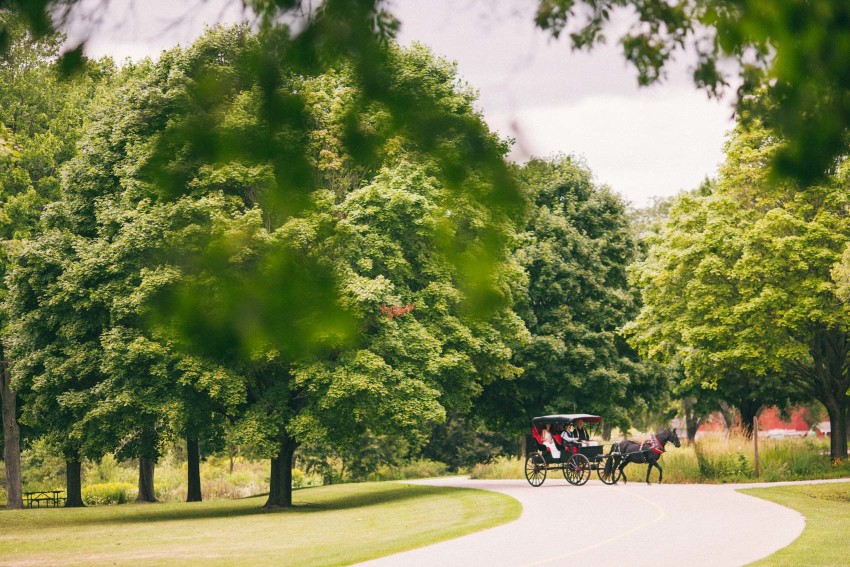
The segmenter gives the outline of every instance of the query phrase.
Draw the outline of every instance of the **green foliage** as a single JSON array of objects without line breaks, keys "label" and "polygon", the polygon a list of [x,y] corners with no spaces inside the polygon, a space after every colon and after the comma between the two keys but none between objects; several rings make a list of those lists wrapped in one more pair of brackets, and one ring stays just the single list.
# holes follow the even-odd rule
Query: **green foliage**
[{"label": "green foliage", "polygon": [[22,451],[21,460],[23,490],[27,491],[38,490],[52,490],[62,488],[65,483],[66,464],[61,455],[57,453],[56,448],[42,439],[33,442],[27,450]]},{"label": "green foliage", "polygon": [[531,417],[548,413],[583,412],[602,414],[611,424],[628,425],[628,410],[645,408],[648,400],[659,396],[666,386],[665,375],[651,366],[640,363],[637,356],[618,335],[618,329],[634,314],[635,304],[626,276],[626,268],[635,256],[636,248],[624,202],[606,187],[598,187],[585,166],[571,157],[560,157],[550,161],[532,160],[518,173],[533,208],[517,243],[513,259],[525,272],[524,277],[513,281],[524,290],[515,292],[517,310],[531,335],[516,350],[515,363],[523,369],[523,374],[516,380],[494,382],[483,394],[481,414],[508,424],[513,431],[526,431]]},{"label": "green foliage", "polygon": [[715,479],[735,478],[749,474],[749,469],[746,457],[743,452],[739,451],[733,454],[727,454],[717,457],[709,455],[702,451],[698,441],[694,446],[694,450],[697,460],[699,472],[702,477],[708,479]]},{"label": "green foliage", "polygon": [[[300,75],[268,54],[287,40],[271,30],[257,36],[239,27],[211,30],[189,49],[166,52],[159,61],[128,65],[98,91],[78,153],[66,166],[60,201],[44,212],[44,233],[17,248],[6,307],[14,320],[7,331],[25,421],[48,433],[67,455],[159,458],[175,438],[189,434],[220,445],[226,431],[230,443],[249,445],[259,458],[277,456],[285,438],[345,445],[367,432],[414,439],[451,409],[466,409],[485,383],[518,375],[511,349],[525,329],[510,309],[516,267],[504,259],[513,229],[510,207],[489,202],[513,181],[470,166],[488,160],[502,169],[505,146],[486,130],[453,66],[421,48],[381,47],[390,88],[408,92],[444,130],[424,134],[414,120],[399,127],[400,107],[374,101],[349,60]],[[352,115],[380,132],[371,159],[350,143]],[[362,479],[386,458],[362,467],[357,456],[345,459]],[[269,101],[264,80],[278,81]],[[479,136],[473,157],[468,156],[470,137]],[[465,162],[452,170],[455,154]]]},{"label": "green foliage", "polygon": [[[848,45],[850,8],[841,0],[796,0],[777,3],[772,0],[684,0],[673,3],[656,0],[539,0],[535,22],[556,37],[566,32],[573,47],[587,50],[605,41],[610,21],[624,17],[632,25],[617,30],[624,57],[637,69],[639,85],[650,84],[665,79],[667,64],[683,51],[694,55],[693,78],[695,85],[716,96],[731,84],[738,84],[738,111],[755,111],[790,143],[775,156],[776,172],[789,173],[806,184],[825,177],[844,153],[850,117],[850,102],[845,94],[850,88],[850,80],[844,72],[850,55]],[[267,56],[254,58],[250,64],[263,74],[262,89],[269,117],[293,127],[304,115],[300,97],[275,98],[279,78],[269,71],[278,60],[298,74],[309,75],[347,61],[362,89],[356,112],[345,114],[343,139],[359,162],[367,163],[380,153],[382,142],[400,130],[408,132],[439,155],[448,178],[461,178],[470,170],[488,170],[497,189],[489,202],[497,208],[516,199],[508,183],[498,183],[504,167],[481,150],[487,144],[478,125],[440,113],[439,109],[418,97],[418,90],[400,87],[391,80],[392,64],[384,49],[400,26],[381,0],[323,2],[318,8],[302,0],[258,1],[245,2],[258,14],[262,27],[277,37]],[[55,22],[62,23],[80,0],[6,1],[4,9],[18,16],[37,38],[51,34]],[[288,158],[293,176],[274,176],[281,203],[295,207],[309,173],[304,155],[289,146],[279,154]],[[211,113],[207,121],[197,112],[188,123],[176,124],[177,131],[215,151],[221,149]],[[383,104],[393,119],[393,128],[384,131],[365,127],[356,117],[373,103]],[[236,77],[205,72],[201,86],[207,102],[215,103],[221,84]],[[59,66],[69,72],[82,68],[82,44],[64,53]],[[0,53],[7,52],[14,28],[0,21]],[[776,105],[751,96],[766,87]],[[264,152],[263,145],[244,147],[253,155]],[[728,59],[734,60],[734,79],[725,70]],[[173,137],[166,145],[172,149],[180,146]],[[444,136],[462,140],[456,144],[446,143]]]},{"label": "green foliage", "polygon": [[519,443],[517,437],[508,437],[487,428],[488,423],[485,415],[483,420],[472,415],[467,418],[460,415],[452,415],[444,423],[435,425],[429,436],[428,443],[423,449],[423,456],[445,463],[454,471],[469,469],[478,463],[487,462],[499,455],[513,454],[519,451]]},{"label": "green foliage", "polygon": [[83,462],[82,471],[82,475],[85,480],[86,485],[90,484],[128,484],[137,479],[138,473],[134,463],[128,462],[120,462],[114,458],[112,454],[106,454],[98,461],[93,461],[87,460]]},{"label": "green foliage", "polygon": [[5,239],[19,239],[34,234],[43,206],[59,197],[60,168],[72,155],[81,131],[83,120],[97,84],[109,78],[113,71],[112,63],[107,60],[87,63],[84,72],[71,81],[64,81],[58,76],[54,64],[62,37],[53,35],[36,39],[19,20],[4,12],[0,14],[0,26],[10,33],[8,50],[0,61],[0,135],[3,142],[0,158],[0,234]]},{"label": "green foliage", "polygon": [[[665,67],[680,52],[694,53],[693,77],[695,85],[716,96],[731,84],[738,84],[738,111],[745,116],[755,115],[765,120],[773,132],[789,141],[771,158],[775,173],[789,174],[806,185],[825,179],[846,153],[846,138],[850,121],[850,78],[843,72],[850,58],[850,6],[841,0],[791,1],[777,3],[772,0],[688,0],[672,3],[655,0],[612,0],[576,2],[572,0],[540,0],[535,22],[555,36],[567,31],[574,48],[588,49],[604,41],[606,28],[612,17],[623,16],[633,23],[619,38],[625,59],[636,67],[640,85],[655,83],[665,77]],[[738,77],[730,78],[723,60],[735,60],[734,72]],[[766,89],[768,97],[756,96]]]},{"label": "green foliage", "polygon": [[93,484],[86,484],[82,489],[82,497],[85,504],[89,506],[96,505],[109,505],[124,504],[130,502],[135,499],[137,490],[136,487],[128,483],[97,483]]},{"label": "green foliage", "polygon": [[[682,360],[688,384],[723,390],[723,394],[754,402],[769,405],[792,398],[817,399],[826,406],[837,430],[845,429],[850,379],[842,369],[850,352],[845,348],[849,314],[837,298],[838,290],[832,275],[850,236],[850,223],[845,213],[849,204],[844,177],[837,176],[824,185],[799,190],[791,184],[769,183],[766,162],[784,143],[753,124],[736,129],[727,146],[727,156],[716,191],[708,196],[683,195],[672,209],[669,220],[651,242],[647,258],[634,267],[633,282],[641,289],[644,306],[637,318],[625,328],[632,342],[645,356],[665,361]],[[847,455],[844,435],[837,435],[832,456]],[[819,369],[824,369],[831,378],[822,381]]]},{"label": "green foliage", "polygon": [[6,128],[4,124],[0,123],[0,165],[16,161],[20,157],[20,153],[15,147],[13,142],[10,137],[8,129]]}]

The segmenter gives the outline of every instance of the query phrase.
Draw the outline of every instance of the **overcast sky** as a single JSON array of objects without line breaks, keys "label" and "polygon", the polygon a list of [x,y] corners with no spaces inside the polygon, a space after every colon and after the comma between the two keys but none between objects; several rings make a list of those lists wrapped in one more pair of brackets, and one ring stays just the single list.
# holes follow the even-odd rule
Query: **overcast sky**
[{"label": "overcast sky", "polygon": [[[725,132],[732,126],[730,103],[712,101],[691,85],[685,61],[672,71],[664,85],[638,89],[634,70],[627,67],[616,44],[601,47],[588,54],[572,52],[566,41],[556,41],[533,27],[534,0],[394,0],[390,7],[402,23],[399,41],[405,45],[417,40],[430,46],[436,53],[457,62],[461,76],[480,92],[480,106],[491,127],[518,140],[511,157],[522,161],[530,155],[547,156],[562,152],[582,156],[600,182],[609,185],[637,206],[647,205],[653,196],[665,196],[696,187],[705,177],[713,175],[721,159]],[[69,42],[82,35],[88,36],[87,51],[92,56],[111,55],[117,60],[155,56],[175,44],[188,45],[210,24],[235,22],[244,17],[239,0],[111,0],[104,10],[92,14],[90,7],[103,5],[95,0],[85,0],[69,30]]]}]

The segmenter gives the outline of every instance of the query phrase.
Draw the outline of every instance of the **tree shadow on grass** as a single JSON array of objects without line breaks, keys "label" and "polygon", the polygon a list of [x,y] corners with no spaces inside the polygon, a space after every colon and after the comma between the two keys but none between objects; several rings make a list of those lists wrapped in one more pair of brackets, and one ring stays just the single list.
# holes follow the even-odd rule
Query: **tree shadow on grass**
[{"label": "tree shadow on grass", "polygon": [[447,489],[443,487],[400,485],[395,485],[394,487],[402,486],[402,489],[388,490],[344,495],[337,498],[333,498],[326,501],[305,503],[298,505],[293,509],[302,512],[312,513],[342,510],[356,508],[365,508],[403,501],[407,501],[445,494],[450,491],[463,490],[465,489]]},{"label": "tree shadow on grass", "polygon": [[[66,516],[57,516],[56,522],[39,522],[37,529],[45,529],[67,526],[130,524],[188,520],[237,518],[242,517],[275,514],[279,515],[327,512],[357,508],[365,509],[370,507],[405,501],[410,501],[440,495],[452,490],[464,490],[439,487],[404,485],[400,490],[399,485],[388,485],[386,490],[378,490],[339,495],[339,498],[330,497],[319,502],[298,502],[296,497],[293,507],[266,509],[260,507],[262,494],[245,499],[195,503],[173,504],[160,504],[128,505],[133,507],[132,514],[118,514],[106,517],[100,515],[88,518],[82,517],[70,519]],[[258,506],[247,502],[250,498],[257,498]],[[237,501],[241,505],[233,505]]]}]

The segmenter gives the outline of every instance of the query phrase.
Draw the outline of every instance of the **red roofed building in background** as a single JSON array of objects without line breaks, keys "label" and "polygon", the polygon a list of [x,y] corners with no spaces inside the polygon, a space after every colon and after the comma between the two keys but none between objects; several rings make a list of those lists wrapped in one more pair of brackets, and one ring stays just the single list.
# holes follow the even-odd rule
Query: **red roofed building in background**
[{"label": "red roofed building in background", "polygon": [[[787,420],[782,419],[779,409],[775,407],[771,407],[762,411],[759,417],[759,431],[761,436],[777,438],[792,437],[803,437],[813,433],[819,437],[829,436],[829,422],[821,422],[822,416],[811,416],[809,408],[801,408],[793,410]],[[725,432],[727,428],[723,415],[719,412],[715,412],[704,421],[697,430],[697,436],[715,433]]]}]

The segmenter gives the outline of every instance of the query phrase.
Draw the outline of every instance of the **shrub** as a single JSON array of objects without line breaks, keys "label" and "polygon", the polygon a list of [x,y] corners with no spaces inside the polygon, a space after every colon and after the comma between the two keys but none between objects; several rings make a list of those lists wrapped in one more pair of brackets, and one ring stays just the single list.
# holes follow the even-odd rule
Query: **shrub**
[{"label": "shrub", "polygon": [[444,463],[427,459],[418,459],[400,467],[401,473],[404,479],[427,478],[442,476],[446,474],[448,470],[448,466]]},{"label": "shrub", "polygon": [[133,484],[137,479],[138,471],[135,462],[129,461],[123,463],[119,463],[112,454],[106,454],[98,461],[93,461],[85,460],[83,464],[83,477],[86,483],[102,484],[107,483],[126,483]]},{"label": "shrub", "polygon": [[82,494],[83,502],[87,505],[106,505],[123,504],[131,501],[136,498],[136,488],[132,485],[128,483],[114,483],[100,483],[88,485],[82,488]]},{"label": "shrub", "polygon": [[296,468],[297,469],[292,469],[291,473],[292,477],[292,484],[293,488],[302,488],[305,475],[304,472]]}]

